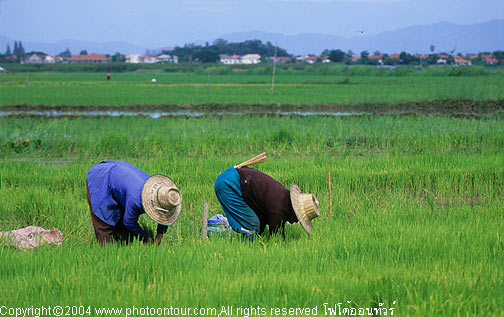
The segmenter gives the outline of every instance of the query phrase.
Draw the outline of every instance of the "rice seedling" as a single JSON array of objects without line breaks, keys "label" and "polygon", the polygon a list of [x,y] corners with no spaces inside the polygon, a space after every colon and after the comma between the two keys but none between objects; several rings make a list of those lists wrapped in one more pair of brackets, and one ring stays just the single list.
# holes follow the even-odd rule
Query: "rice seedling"
[{"label": "rice seedling", "polygon": [[[503,215],[504,199],[504,127],[501,116],[473,119],[410,116],[354,117],[349,118],[260,116],[224,116],[196,118],[85,118],[52,120],[28,118],[0,118],[0,232],[30,225],[61,229],[65,241],[61,247],[47,246],[27,253],[0,245],[0,274],[3,284],[0,294],[4,306],[82,305],[91,309],[94,316],[101,307],[206,308],[220,312],[223,306],[234,306],[231,315],[275,315],[275,308],[309,308],[321,315],[342,309],[394,309],[394,315],[502,315],[504,311],[503,272],[501,268],[504,258]],[[94,240],[85,193],[85,179],[88,168],[103,159],[124,159],[150,173],[166,173],[176,182],[184,196],[182,213],[176,224],[169,229],[160,247],[150,247],[136,243],[127,247],[110,246],[100,247]],[[299,225],[286,225],[287,239],[266,236],[253,243],[242,243],[237,235],[201,240],[201,223],[204,201],[208,202],[210,216],[222,212],[213,191],[213,183],[220,172],[265,150],[269,159],[256,167],[288,186],[296,182],[303,191],[315,193],[322,207],[320,217],[314,220],[314,234],[308,237]],[[329,218],[327,172],[331,172],[333,216]],[[155,224],[143,215],[142,225],[153,230]],[[26,138],[27,146],[16,144],[18,138]]]}]

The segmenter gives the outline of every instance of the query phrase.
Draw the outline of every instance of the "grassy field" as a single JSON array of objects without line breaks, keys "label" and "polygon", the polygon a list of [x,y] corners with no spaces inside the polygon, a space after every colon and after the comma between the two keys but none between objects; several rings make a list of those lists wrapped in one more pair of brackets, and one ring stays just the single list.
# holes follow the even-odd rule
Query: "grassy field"
[{"label": "grassy field", "polygon": [[[272,83],[271,74],[248,74],[234,73],[220,75],[216,74],[170,73],[165,72],[155,73],[139,72],[113,73],[111,81],[105,81],[105,73],[60,73],[54,72],[16,73],[12,75],[0,74],[0,106],[90,106],[138,106],[169,105],[174,106],[217,105],[329,105],[339,104],[350,105],[365,103],[376,104],[422,102],[450,99],[467,99],[479,101],[502,101],[504,97],[504,77],[501,72],[493,72],[483,76],[437,76],[434,71],[401,74],[391,73],[383,70],[373,76],[362,74],[357,71],[350,73],[338,72],[326,74],[297,74],[281,73],[276,76],[274,94],[271,89]],[[156,83],[151,82],[152,77],[157,79]]]},{"label": "grassy field", "polygon": [[[30,225],[61,229],[65,238],[64,245],[23,252],[0,245],[1,306],[13,307],[82,305],[92,315],[98,315],[97,308],[121,307],[137,316],[132,307],[171,308],[202,308],[190,314],[219,314],[224,306],[233,306],[232,316],[282,315],[282,308],[308,308],[321,315],[362,308],[386,310],[388,315],[442,316],[451,315],[504,316],[504,215],[504,127],[502,114],[478,120],[442,117],[396,116],[341,118],[315,117],[310,118],[245,116],[155,119],[134,117],[60,119],[0,118],[0,232]],[[99,247],[94,240],[84,188],[87,169],[103,159],[124,159],[151,174],[163,173],[171,176],[183,193],[183,211],[176,225],[170,227],[161,246]],[[200,232],[204,201],[209,203],[211,215],[222,212],[213,192],[213,182],[222,170],[266,150],[271,159],[257,167],[286,185],[297,183],[304,191],[314,193],[321,204],[321,217],[314,220],[314,234],[308,237],[299,225],[287,225],[287,239],[266,236],[251,244],[241,243],[235,234],[202,242]],[[125,74],[125,83],[98,84],[99,78],[83,80],[82,86],[98,92],[92,104],[101,104],[99,89],[141,87]],[[0,99],[4,105],[10,103],[3,92],[36,88],[36,80],[32,86],[15,86],[2,82]],[[34,98],[34,104],[44,104],[55,97],[19,96],[12,91],[9,98]],[[328,172],[332,175],[333,217],[329,217]],[[84,97],[69,95],[65,101],[81,104]],[[45,77],[39,91],[50,91],[49,78]],[[486,85],[479,83],[482,98],[489,97]],[[154,224],[144,215],[141,224],[152,229]],[[288,90],[286,82],[286,102],[297,89]],[[371,91],[363,94],[352,98],[371,98]],[[501,87],[500,78],[486,78]],[[144,89],[170,89],[161,85]],[[16,141],[24,137],[31,139],[25,143]],[[256,85],[267,92],[266,84]]]}]

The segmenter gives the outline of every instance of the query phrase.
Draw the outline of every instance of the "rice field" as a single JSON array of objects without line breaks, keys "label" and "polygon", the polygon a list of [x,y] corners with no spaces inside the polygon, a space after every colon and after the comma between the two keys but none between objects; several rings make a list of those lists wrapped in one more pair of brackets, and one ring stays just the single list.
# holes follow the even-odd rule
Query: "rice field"
[{"label": "rice field", "polygon": [[[60,229],[66,238],[63,246],[24,252],[1,246],[0,275],[5,286],[0,291],[5,306],[80,305],[93,309],[103,307],[195,307],[221,310],[222,306],[234,306],[233,315],[260,315],[265,311],[237,312],[238,308],[264,307],[267,315],[275,315],[274,308],[316,308],[319,315],[329,315],[338,303],[340,308],[392,308],[395,315],[503,315],[503,252],[504,128],[502,117],[480,120],[431,117],[290,118],[250,116],[246,117],[224,117],[153,119],[148,118],[64,119],[0,119],[2,144],[0,228],[6,230],[32,225]],[[124,159],[151,173],[164,173],[171,176],[181,188],[184,198],[182,214],[175,226],[170,227],[161,246],[100,247],[95,243],[86,200],[84,182],[88,167],[104,159]],[[208,243],[200,240],[201,221],[204,201],[209,202],[211,215],[222,212],[213,193],[213,182],[221,171],[264,150],[269,154],[269,160],[258,167],[287,186],[293,182],[316,195],[322,206],[322,216],[314,221],[314,234],[308,237],[298,225],[287,225],[287,240],[267,236],[252,244],[242,244],[235,235],[212,238]],[[333,217],[329,217],[327,172],[332,174]],[[26,145],[15,144],[20,136],[33,140]],[[145,227],[154,226],[148,219],[141,219]]]},{"label": "rice field", "polygon": [[[376,103],[403,103],[450,99],[491,100],[504,100],[504,77],[499,73],[489,76],[472,76],[452,77],[430,76],[402,76],[322,75],[286,74],[276,76],[273,92],[271,74],[255,75],[243,75],[239,74],[223,75],[164,73],[113,73],[111,81],[106,81],[104,73],[28,73],[17,73],[13,75],[0,74],[0,106],[10,106],[14,105],[31,106],[49,105],[54,106],[140,106],[169,105],[181,107],[201,105],[318,105]],[[150,80],[156,78],[155,84]]]},{"label": "rice field", "polygon": [[[442,116],[429,114],[404,116],[304,117],[274,115],[222,115],[197,118],[97,117],[48,119],[0,117],[0,232],[32,225],[61,230],[65,243],[22,252],[0,243],[0,313],[10,313],[9,308],[33,309],[25,315],[49,315],[46,307],[60,307],[63,315],[121,316],[162,315],[271,316],[363,314],[409,316],[504,316],[504,117],[499,112],[475,118]],[[126,160],[150,174],[161,173],[171,176],[183,193],[183,208],[179,220],[169,228],[160,246],[147,246],[137,243],[123,248],[116,245],[100,247],[95,240],[86,199],[85,182],[88,168],[105,159]],[[286,226],[286,238],[266,235],[252,243],[242,243],[236,234],[212,236],[208,242],[200,239],[204,202],[208,202],[210,216],[222,212],[213,190],[213,182],[224,169],[265,151],[270,159],[256,167],[288,186],[295,182],[303,191],[314,193],[320,202],[322,215],[313,221],[314,233],[309,237],[298,224]],[[501,77],[432,78],[433,83],[419,76],[395,78],[351,77],[349,82],[362,82],[356,85],[331,84],[328,77],[285,78],[272,97],[265,77],[238,77],[222,80],[222,90],[210,85],[213,101],[222,105],[255,103],[269,91],[263,105],[318,102],[377,102],[380,95],[387,98],[384,102],[414,101],[422,94],[414,90],[424,86],[422,99],[443,103],[436,94],[444,90],[451,100],[458,91],[475,104],[483,106],[502,97]],[[0,102],[1,106],[90,105],[196,104],[208,90],[202,76],[162,74],[155,86],[145,82],[152,74],[113,74],[113,83],[100,82],[101,74],[85,74],[80,82],[73,74],[41,73],[30,78],[32,85],[0,80]],[[329,212],[328,172],[332,180],[332,217]],[[153,232],[154,223],[144,215],[140,224]],[[312,88],[301,91],[313,79],[313,88],[323,91],[319,100]],[[389,96],[384,92],[386,79],[405,84],[390,84]],[[186,78],[166,84],[172,75]],[[261,93],[250,93],[252,85]]]}]

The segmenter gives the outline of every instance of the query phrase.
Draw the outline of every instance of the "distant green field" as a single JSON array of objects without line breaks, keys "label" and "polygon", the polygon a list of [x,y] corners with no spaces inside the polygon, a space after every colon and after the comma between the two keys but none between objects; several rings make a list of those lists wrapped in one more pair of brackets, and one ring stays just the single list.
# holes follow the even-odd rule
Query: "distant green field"
[{"label": "distant green field", "polygon": [[[97,308],[121,307],[133,314],[132,307],[207,309],[195,313],[216,314],[225,306],[233,306],[232,316],[275,315],[276,309],[301,308],[317,309],[319,315],[341,312],[372,312],[381,309],[398,316],[504,315],[504,217],[504,119],[501,115],[478,120],[440,117],[411,117],[305,118],[242,116],[219,117],[158,119],[125,117],[121,118],[33,119],[0,118],[0,232],[30,225],[61,229],[66,240],[62,246],[23,252],[0,245],[1,306],[13,307],[82,305],[92,315],[98,315]],[[125,159],[151,174],[163,173],[173,178],[183,192],[183,211],[177,223],[169,229],[161,246],[99,247],[94,240],[84,188],[87,169],[103,159]],[[257,167],[286,185],[295,182],[305,191],[315,193],[321,204],[321,217],[314,220],[314,234],[308,237],[299,225],[287,225],[287,238],[265,236],[250,244],[240,242],[236,234],[203,242],[200,233],[204,201],[209,203],[211,215],[222,212],[213,192],[213,182],[222,170],[262,152],[268,152],[269,160]],[[328,171],[332,177],[333,218],[329,218]],[[152,229],[154,223],[144,216],[142,224]]]},{"label": "distant green field", "polygon": [[[179,106],[212,104],[217,105],[322,105],[371,103],[426,102],[435,100],[454,99],[487,100],[504,100],[504,77],[498,73],[493,73],[487,76],[435,76],[424,73],[396,76],[382,72],[374,76],[331,74],[280,74],[275,77],[275,86],[273,94],[271,74],[262,74],[240,73],[220,75],[214,74],[169,73],[137,72],[113,73],[111,81],[106,81],[104,73],[90,73],[84,72],[64,73],[48,72],[8,75],[0,74],[0,106],[12,106],[16,105],[31,106],[59,106],[63,105],[76,106],[137,106],[170,105]],[[155,77],[156,83],[150,82]]]}]

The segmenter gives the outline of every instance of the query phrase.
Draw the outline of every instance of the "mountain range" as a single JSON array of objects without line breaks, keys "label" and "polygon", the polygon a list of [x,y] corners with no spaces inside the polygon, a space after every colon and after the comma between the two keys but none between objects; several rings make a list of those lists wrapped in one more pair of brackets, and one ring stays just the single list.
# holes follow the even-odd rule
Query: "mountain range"
[{"label": "mountain range", "polygon": [[[488,51],[504,50],[504,19],[499,19],[477,24],[467,25],[461,25],[445,22],[428,25],[414,26],[383,32],[373,35],[366,35],[367,31],[362,33],[358,32],[358,36],[351,38],[344,38],[328,34],[308,34],[288,35],[256,31],[231,33],[216,37],[224,39],[230,42],[241,42],[247,40],[256,40],[268,41],[285,49],[290,53],[296,55],[314,54],[319,55],[324,49],[340,49],[344,51],[351,50],[356,53],[366,50],[372,54],[376,51],[384,53],[399,53],[403,51],[410,53],[430,53],[432,45],[435,52],[474,53]],[[98,43],[74,40],[63,40],[53,43],[22,42],[26,52],[39,51],[51,54],[58,54],[68,48],[74,55],[85,49],[90,53],[112,54],[119,52],[123,54],[144,53],[148,48],[139,45],[123,42],[110,42]],[[0,52],[4,53],[8,43],[12,51],[15,40],[0,36]],[[160,43],[159,47],[182,45],[184,43]],[[199,41],[195,43],[204,43],[204,41]],[[153,51],[157,48],[149,48]]]},{"label": "mountain range", "polygon": [[399,53],[403,51],[410,53],[430,53],[432,44],[435,52],[451,52],[476,53],[486,51],[504,50],[504,18],[474,25],[461,25],[445,22],[429,25],[408,27],[367,36],[365,31],[354,38],[342,38],[334,35],[318,34],[310,34],[288,35],[260,32],[229,33],[221,37],[226,40],[232,42],[239,42],[249,39],[257,39],[270,42],[286,49],[289,53],[297,55],[313,54],[318,55],[325,49],[340,49],[344,51],[351,50],[356,53],[366,50],[372,54],[376,51],[384,53]]}]

